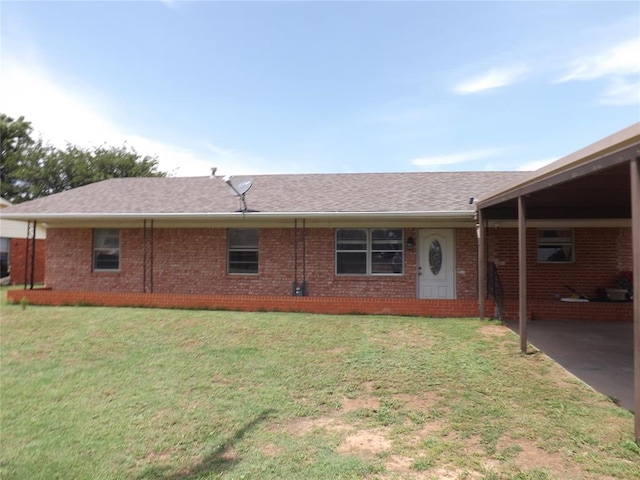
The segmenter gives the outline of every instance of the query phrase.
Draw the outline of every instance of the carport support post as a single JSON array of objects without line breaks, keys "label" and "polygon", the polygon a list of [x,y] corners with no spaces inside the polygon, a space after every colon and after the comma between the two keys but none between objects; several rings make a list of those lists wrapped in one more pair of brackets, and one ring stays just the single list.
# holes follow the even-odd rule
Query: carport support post
[{"label": "carport support post", "polygon": [[519,267],[519,333],[521,350],[523,354],[527,354],[527,264],[526,260],[527,256],[526,247],[526,206],[524,196],[518,197],[518,223]]},{"label": "carport support post", "polygon": [[486,247],[485,248],[486,241],[483,215],[482,210],[477,210],[478,232],[478,288],[479,310],[479,316],[481,320],[484,320],[487,294],[487,262],[485,257]]},{"label": "carport support post", "polygon": [[630,160],[631,199],[633,270],[634,274],[633,289],[634,355],[634,387],[635,391],[634,402],[634,414],[635,437],[636,443],[640,444],[640,157]]}]

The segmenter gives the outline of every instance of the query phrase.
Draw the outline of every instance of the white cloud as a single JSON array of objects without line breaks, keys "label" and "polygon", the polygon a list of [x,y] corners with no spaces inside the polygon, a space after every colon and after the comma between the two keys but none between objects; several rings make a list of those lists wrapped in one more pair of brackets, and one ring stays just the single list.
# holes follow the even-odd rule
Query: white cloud
[{"label": "white cloud", "polygon": [[453,90],[459,94],[469,94],[478,93],[493,89],[507,86],[513,84],[522,79],[527,70],[526,66],[520,65],[508,67],[495,68],[461,83],[455,86]]},{"label": "white cloud", "polygon": [[624,78],[612,78],[606,90],[600,99],[600,103],[604,105],[614,105],[619,106],[640,104],[640,79],[629,80]]},{"label": "white cloud", "polygon": [[504,149],[495,148],[493,149],[486,149],[449,154],[416,158],[411,163],[416,166],[423,167],[429,169],[447,165],[451,165],[469,162],[493,157],[501,155],[504,153]]},{"label": "white cloud", "polygon": [[521,165],[517,167],[516,171],[534,171],[539,169],[557,160],[557,158],[548,158],[544,159],[541,159],[529,162]]},{"label": "white cloud", "polygon": [[570,65],[568,71],[554,83],[562,83],[572,81],[589,81],[599,79],[604,79],[608,82],[606,88],[599,98],[599,104],[619,106],[640,104],[640,37],[617,44],[607,50],[601,50],[597,53],[574,61]]},{"label": "white cloud", "polygon": [[579,80],[591,80],[608,76],[623,76],[636,74],[640,74],[640,37],[616,45],[604,51],[573,61],[569,67],[569,72],[556,81],[558,83]]},{"label": "white cloud", "polygon": [[143,155],[158,157],[159,169],[180,176],[201,176],[210,174],[210,167],[216,166],[222,172],[237,174],[247,173],[254,161],[259,163],[259,159],[253,158],[237,152],[230,152],[210,144],[203,144],[199,151],[159,140],[128,129],[114,119],[118,116],[114,102],[101,94],[67,79],[63,82],[55,79],[49,72],[35,63],[22,63],[10,58],[3,58],[0,79],[0,92],[3,92],[0,111],[16,118],[23,115],[32,124],[35,136],[61,149],[69,143],[82,147],[105,145],[120,147],[125,144]]}]

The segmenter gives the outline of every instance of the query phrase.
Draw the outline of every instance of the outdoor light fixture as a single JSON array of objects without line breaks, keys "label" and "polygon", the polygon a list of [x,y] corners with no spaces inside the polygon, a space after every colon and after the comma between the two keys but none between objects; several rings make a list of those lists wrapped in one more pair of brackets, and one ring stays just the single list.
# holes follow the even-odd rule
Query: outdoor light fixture
[{"label": "outdoor light fixture", "polygon": [[414,249],[415,243],[414,239],[410,236],[407,240],[406,246],[408,251],[412,251]]}]

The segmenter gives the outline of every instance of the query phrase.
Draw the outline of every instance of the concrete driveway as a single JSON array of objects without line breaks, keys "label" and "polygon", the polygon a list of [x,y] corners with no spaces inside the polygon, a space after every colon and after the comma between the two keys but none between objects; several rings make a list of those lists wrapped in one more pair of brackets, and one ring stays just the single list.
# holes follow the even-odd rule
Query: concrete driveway
[{"label": "concrete driveway", "polygon": [[[528,323],[528,341],[574,375],[598,391],[616,400],[623,407],[632,411],[634,402],[633,367],[633,322],[591,322],[552,320],[536,320]],[[518,322],[508,322],[507,326],[518,334]]]}]

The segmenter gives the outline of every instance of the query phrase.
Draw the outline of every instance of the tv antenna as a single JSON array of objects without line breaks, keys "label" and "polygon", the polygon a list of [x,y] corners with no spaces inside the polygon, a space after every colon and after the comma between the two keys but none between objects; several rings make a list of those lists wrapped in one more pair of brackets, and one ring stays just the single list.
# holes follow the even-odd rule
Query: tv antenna
[{"label": "tv antenna", "polygon": [[224,181],[235,193],[240,199],[242,203],[242,210],[238,210],[245,214],[248,211],[245,198],[246,194],[253,184],[254,179],[251,177],[238,177],[228,176],[224,177]]}]

